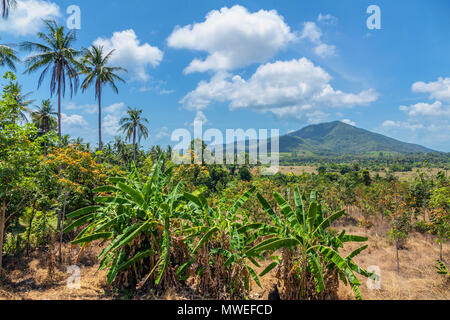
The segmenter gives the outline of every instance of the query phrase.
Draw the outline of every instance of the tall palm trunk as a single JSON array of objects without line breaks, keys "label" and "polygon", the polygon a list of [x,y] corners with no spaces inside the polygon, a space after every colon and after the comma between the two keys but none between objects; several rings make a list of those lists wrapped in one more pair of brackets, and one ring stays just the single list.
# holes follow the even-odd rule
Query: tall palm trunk
[{"label": "tall palm trunk", "polygon": [[58,79],[58,136],[61,144],[62,137],[61,122],[61,83],[61,75],[59,72]]},{"label": "tall palm trunk", "polygon": [[[61,117],[61,93],[62,95],[61,88],[62,90],[61,83],[62,79],[61,78],[61,68],[59,63],[58,66],[58,116],[58,131],[59,143],[59,147],[62,147],[62,138]],[[59,230],[62,228],[61,223],[61,210],[58,210],[57,229]],[[61,186],[58,191],[58,196],[60,196],[61,192]],[[58,173],[60,173],[62,168],[60,166],[58,169]],[[61,179],[61,174],[60,177]]]},{"label": "tall palm trunk", "polygon": [[136,161],[136,128],[134,128],[133,133],[133,159],[135,163]]},{"label": "tall palm trunk", "polygon": [[62,260],[62,251],[63,233],[63,229],[65,217],[66,205],[67,195],[66,188],[64,188],[64,196],[62,214],[62,218],[60,231],[59,236],[59,261],[61,264]]},{"label": "tall palm trunk", "polygon": [[100,82],[97,82],[98,100],[98,108],[99,116],[98,120],[99,134],[99,149],[101,152],[102,148],[102,121],[101,102],[101,86]]}]

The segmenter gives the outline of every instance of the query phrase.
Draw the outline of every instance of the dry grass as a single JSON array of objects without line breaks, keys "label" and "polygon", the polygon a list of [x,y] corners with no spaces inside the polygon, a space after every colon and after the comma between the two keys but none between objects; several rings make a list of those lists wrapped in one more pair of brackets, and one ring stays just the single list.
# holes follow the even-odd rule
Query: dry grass
[{"label": "dry grass", "polygon": [[[370,300],[433,300],[437,299],[442,300],[450,300],[450,289],[448,279],[437,273],[434,267],[439,256],[439,247],[435,242],[420,234],[412,234],[404,249],[399,251],[399,260],[400,272],[397,274],[396,252],[394,243],[385,236],[378,235],[372,230],[366,230],[356,227],[349,227],[347,232],[361,235],[365,235],[369,237],[369,248],[354,260],[362,267],[367,268],[370,266],[379,266],[381,273],[381,286],[380,290],[370,290],[366,284],[367,280],[361,279],[363,284],[360,288],[365,299]],[[351,299],[353,295],[351,288],[341,285],[340,295],[341,299]],[[359,245],[351,244],[345,247],[344,253],[349,253]],[[443,250],[444,258],[449,256],[450,251],[447,244]]]},{"label": "dry grass", "polygon": [[316,167],[310,166],[280,166],[280,172],[283,174],[291,173],[295,175],[300,175],[306,173],[310,174],[313,173],[317,174],[318,172]]},{"label": "dry grass", "polygon": [[63,246],[63,254],[64,260],[61,266],[54,262],[56,250],[52,249],[43,250],[36,252],[28,258],[16,259],[8,261],[6,273],[0,283],[0,300],[90,300],[109,299],[108,289],[106,287],[106,271],[97,271],[98,267],[96,256],[102,248],[94,247],[80,255],[78,264],[81,274],[81,289],[69,289],[67,285],[67,280],[70,275],[67,271],[67,267],[75,263],[75,260],[79,253],[79,249],[68,245]]},{"label": "dry grass", "polygon": [[[369,237],[368,248],[355,258],[355,262],[361,267],[378,266],[380,270],[381,286],[380,290],[370,290],[367,285],[367,279],[359,277],[362,284],[360,288],[364,299],[369,300],[450,300],[450,279],[438,274],[434,267],[439,256],[439,245],[429,236],[425,236],[418,233],[412,233],[404,249],[399,251],[400,273],[397,272],[395,244],[388,238],[389,221],[378,219],[371,219],[374,227],[368,229],[358,225],[357,221],[368,220],[357,214],[352,217],[356,223],[351,223],[352,219],[346,219],[351,222],[334,227],[339,230],[346,229],[347,233]],[[255,285],[250,298],[257,299],[266,299],[268,294],[278,281],[273,271],[262,279],[263,289],[259,288]],[[339,299],[344,300],[355,299],[351,288],[341,283],[339,291]],[[362,245],[357,243],[349,243],[342,251],[343,255],[350,253]],[[444,244],[443,251],[444,258],[448,259],[450,252],[449,244]],[[270,260],[265,262],[258,271],[261,271],[270,264]]]},{"label": "dry grass", "polygon": [[[409,180],[416,177],[419,171],[424,172],[431,176],[436,176],[443,169],[435,168],[427,169],[419,168],[415,168],[411,171],[407,172],[394,172],[395,176],[402,180]],[[300,175],[304,173],[308,173],[309,174],[313,173],[318,174],[317,167],[311,166],[279,166],[279,173],[286,174],[291,173],[295,175]],[[381,177],[385,177],[388,170],[386,167],[385,171],[375,172],[371,172],[372,175],[376,175],[378,173]],[[257,169],[252,172],[254,174],[258,174]]]},{"label": "dry grass", "polygon": [[[351,234],[365,235],[369,237],[369,248],[355,259],[360,266],[366,268],[372,265],[378,266],[381,271],[381,290],[371,290],[367,288],[366,279],[361,279],[362,283],[361,290],[364,298],[370,300],[413,300],[417,299],[424,300],[438,299],[443,300],[450,300],[450,281],[437,273],[434,267],[439,256],[439,246],[431,239],[416,233],[411,235],[405,249],[400,251],[400,274],[396,273],[395,247],[386,234],[389,227],[389,221],[374,220],[375,227],[367,229],[353,222],[362,220],[362,216],[354,216],[355,220],[349,219],[345,225],[335,226],[337,230],[344,228]],[[67,279],[66,266],[73,262],[78,253],[78,249],[65,246],[64,251],[65,261],[62,267],[56,269],[51,279],[49,275],[49,266],[48,259],[49,255],[38,252],[28,259],[17,261],[8,261],[7,273],[0,287],[0,299],[67,300],[88,300],[111,299],[116,298],[109,291],[105,283],[106,275],[104,271],[99,272],[96,256],[101,248],[96,246],[92,247],[82,254],[79,265],[81,266],[81,288],[77,290],[69,290],[66,285]],[[278,281],[275,276],[274,270],[262,279],[263,289],[253,283],[250,298],[257,300],[267,299],[269,293]],[[204,299],[193,294],[187,287],[180,292],[168,291],[161,299],[177,300],[192,299]],[[339,291],[339,298],[343,300],[354,298],[351,288],[341,285]],[[135,295],[134,299],[159,299],[147,293]],[[359,244],[349,244],[344,249],[344,253],[348,253],[357,248]],[[444,247],[444,258],[448,259],[450,251],[447,243]],[[266,260],[258,271],[262,271],[270,262]]]},{"label": "dry grass", "polygon": [[[412,171],[404,172],[394,172],[394,176],[395,176],[402,180],[408,180],[413,179],[418,176],[418,172],[423,172],[430,176],[436,176],[439,172],[443,170],[444,169],[436,168],[425,169],[421,168],[413,168]],[[386,173],[388,170],[386,167],[385,171],[376,172],[372,172],[372,174],[376,174],[377,173],[382,177],[386,177]]]}]

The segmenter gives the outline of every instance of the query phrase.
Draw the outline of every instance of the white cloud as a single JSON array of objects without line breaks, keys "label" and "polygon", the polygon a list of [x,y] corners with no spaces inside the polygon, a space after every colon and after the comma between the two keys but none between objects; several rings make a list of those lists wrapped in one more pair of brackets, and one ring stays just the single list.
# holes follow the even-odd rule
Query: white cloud
[{"label": "white cloud", "polygon": [[87,125],[87,123],[83,117],[83,116],[75,114],[70,116],[64,113],[61,113],[61,118],[62,124],[70,128],[79,127],[86,127]]},{"label": "white cloud", "polygon": [[342,122],[349,125],[354,126],[356,126],[356,122],[353,121],[349,119],[343,119]]},{"label": "white cloud", "polygon": [[307,113],[306,112],[306,116],[308,123],[313,124],[317,124],[325,122],[328,119],[329,115],[329,114],[319,110],[311,112]]},{"label": "white cloud", "polygon": [[69,110],[75,110],[82,111],[88,114],[94,114],[98,113],[98,105],[94,104],[77,105],[77,104],[71,101],[72,102],[68,102],[64,109]]},{"label": "white cloud", "polygon": [[197,111],[196,116],[194,121],[199,122],[203,123],[201,124],[204,125],[208,122],[207,116],[206,118],[205,114],[201,111]]},{"label": "white cloud", "polygon": [[104,117],[103,122],[102,121],[104,131],[108,134],[114,136],[118,134],[119,134],[120,128],[119,124],[120,118],[119,116],[109,114]]},{"label": "white cloud", "polygon": [[139,92],[146,92],[153,91],[158,93],[161,95],[167,95],[171,94],[175,92],[175,90],[169,89],[164,88],[167,84],[167,82],[162,80],[157,80],[157,81],[153,79],[150,84],[141,86],[139,89]]},{"label": "white cloud", "polygon": [[305,22],[304,25],[300,38],[303,39],[307,39],[314,43],[320,43],[321,37],[322,37],[322,33],[319,27],[313,22]]},{"label": "white cloud", "polygon": [[197,122],[201,122],[201,125],[204,126],[209,122],[206,116],[202,111],[198,110],[196,112],[196,117],[195,115],[194,121],[190,122],[185,122],[184,126],[185,125],[187,127],[194,127],[194,123]]},{"label": "white cloud", "polygon": [[328,73],[305,58],[288,61],[279,61],[262,65],[257,70],[248,80],[226,73],[218,73],[208,82],[204,81],[200,82],[196,89],[185,96],[181,101],[190,110],[202,110],[214,102],[228,102],[231,109],[244,108],[250,108],[265,112],[270,112],[280,117],[290,117],[301,118],[309,113],[312,118],[317,118],[318,114],[313,114],[319,109],[338,107],[351,107],[368,105],[378,99],[378,94],[372,89],[355,94],[336,90],[330,85],[331,77]]},{"label": "white cloud", "polygon": [[415,82],[412,86],[412,92],[419,93],[429,93],[429,100],[436,100],[430,103],[421,102],[408,106],[403,105],[398,108],[407,115],[407,119],[400,121],[387,120],[382,124],[381,129],[406,140],[413,141],[426,144],[436,149],[449,151],[450,131],[450,78],[444,78],[440,77],[437,81],[428,83],[422,82]]},{"label": "white cloud", "polygon": [[16,36],[22,36],[35,35],[40,30],[43,25],[43,20],[55,19],[55,18],[60,16],[60,10],[58,5],[49,1],[37,0],[22,0],[17,2],[16,8],[10,11],[10,15],[8,19],[0,19],[0,32],[7,33]]},{"label": "white cloud", "polygon": [[123,111],[125,108],[125,103],[121,102],[117,103],[115,103],[108,106],[103,109],[106,114],[112,114],[123,113]]},{"label": "white cloud", "polygon": [[421,144],[436,150],[445,151],[449,152],[450,130],[450,125],[447,119],[439,119],[437,118],[431,121],[418,118],[410,118],[405,121],[400,121],[388,120],[384,121],[380,128],[378,129],[380,132],[404,141]]},{"label": "white cloud", "polygon": [[382,127],[387,128],[401,128],[408,129],[413,131],[424,128],[424,125],[420,124],[416,124],[408,122],[395,121],[389,120],[387,120],[383,122]]},{"label": "white cloud", "polygon": [[159,92],[159,94],[164,95],[169,95],[175,92],[175,90],[169,89],[161,89]]},{"label": "white cloud", "polygon": [[111,63],[126,68],[132,75],[133,80],[138,80],[145,81],[149,80],[150,76],[146,70],[150,67],[155,67],[159,65],[163,58],[163,53],[159,48],[146,43],[141,44],[141,43],[133,29],[130,29],[119,32],[115,32],[112,37],[108,39],[100,38],[96,39],[93,43],[104,47],[107,52],[114,49],[116,49],[111,58]]},{"label": "white cloud", "polygon": [[437,81],[428,83],[422,82],[418,82],[414,83],[412,87],[412,91],[418,93],[430,93],[430,99],[436,99],[441,100],[446,102],[450,102],[450,78],[445,78],[439,77]]},{"label": "white cloud", "polygon": [[187,49],[207,52],[208,56],[204,60],[194,59],[186,69],[185,73],[212,71],[225,71],[243,67],[255,63],[263,63],[272,57],[282,48],[295,39],[295,35],[291,31],[289,26],[284,22],[284,18],[274,10],[269,11],[263,10],[252,13],[242,6],[236,5],[231,8],[225,7],[219,10],[214,10],[208,13],[204,22],[194,24],[176,28],[167,40],[170,47]]},{"label": "white cloud", "polygon": [[336,47],[333,45],[329,45],[324,43],[320,43],[322,44],[317,45],[314,49],[315,54],[323,58],[336,55]]},{"label": "white cloud", "polygon": [[336,55],[336,47],[333,45],[328,45],[322,41],[322,33],[321,29],[317,26],[315,22],[305,22],[303,29],[301,33],[300,39],[306,39],[315,45],[314,52],[317,55],[323,58]]},{"label": "white cloud", "polygon": [[165,126],[160,128],[155,136],[156,141],[160,140],[164,138],[170,137],[171,136],[169,132],[169,128]]},{"label": "white cloud", "polygon": [[330,14],[327,14],[323,15],[320,13],[317,19],[318,22],[321,22],[327,24],[336,24],[338,20],[337,18]]},{"label": "white cloud", "polygon": [[400,110],[408,113],[408,115],[413,117],[418,116],[450,116],[450,106],[444,106],[439,100],[431,104],[422,102],[409,106],[400,106]]},{"label": "white cloud", "polygon": [[103,119],[102,126],[106,134],[114,136],[120,133],[120,128],[119,124],[120,120],[125,114],[125,103],[121,102],[119,103],[115,103],[103,109],[106,115]]}]

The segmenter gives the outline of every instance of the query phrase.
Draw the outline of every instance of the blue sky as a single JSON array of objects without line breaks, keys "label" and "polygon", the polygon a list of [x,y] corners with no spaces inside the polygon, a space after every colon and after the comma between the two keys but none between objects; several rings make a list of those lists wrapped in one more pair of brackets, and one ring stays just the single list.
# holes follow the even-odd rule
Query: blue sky
[{"label": "blue sky", "polygon": [[[180,128],[192,129],[194,118],[204,120],[204,128],[231,129],[278,129],[284,134],[313,123],[339,120],[408,142],[417,143],[442,151],[450,152],[450,38],[449,1],[365,1],[361,0],[321,1],[223,1],[205,0],[179,1],[60,0],[56,1],[18,0],[19,4],[8,20],[0,22],[0,33],[3,43],[16,43],[26,40],[34,40],[36,32],[43,30],[41,18],[53,18],[64,25],[68,15],[65,10],[72,4],[81,8],[81,30],[77,31],[76,48],[87,47],[94,43],[116,50],[111,64],[127,67],[126,84],[120,84],[118,96],[106,87],[103,98],[103,123],[104,141],[111,141],[117,134],[117,122],[128,106],[142,108],[150,123],[150,138],[141,143],[146,147],[154,144],[167,145],[174,130]],[[95,144],[97,140],[97,115],[93,89],[67,98],[63,102],[63,133],[81,137]],[[49,80],[38,90],[36,86],[38,75],[22,75],[23,67],[18,66],[18,75],[25,92],[32,92],[36,102],[49,97]],[[370,15],[365,12],[370,5],[378,5],[381,10],[381,30],[368,30],[366,23]]]}]

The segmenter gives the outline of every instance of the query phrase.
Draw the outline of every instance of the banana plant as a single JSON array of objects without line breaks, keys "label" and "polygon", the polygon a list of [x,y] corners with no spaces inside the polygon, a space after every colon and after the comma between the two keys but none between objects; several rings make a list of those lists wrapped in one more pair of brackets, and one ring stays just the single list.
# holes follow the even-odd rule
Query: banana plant
[{"label": "banana plant", "polygon": [[189,205],[190,224],[183,230],[192,240],[192,253],[194,257],[179,269],[180,275],[193,266],[200,279],[200,290],[207,291],[201,293],[209,293],[222,294],[222,297],[241,298],[249,293],[251,278],[261,287],[260,280],[253,266],[261,267],[256,260],[261,257],[257,254],[247,254],[248,249],[252,248],[252,243],[256,240],[258,231],[262,224],[243,224],[244,218],[238,214],[239,210],[257,189],[253,188],[240,197],[227,211],[219,208],[211,208],[203,196],[185,193],[184,197]]},{"label": "banana plant", "polygon": [[[339,255],[339,249],[343,247],[345,242],[365,242],[368,238],[352,235],[347,235],[345,230],[337,236],[327,230],[333,222],[345,215],[345,211],[343,210],[325,217],[315,191],[311,193],[309,206],[306,206],[306,197],[301,195],[298,186],[294,193],[294,209],[277,191],[273,194],[282,214],[277,214],[264,197],[257,193],[258,199],[266,213],[272,222],[270,226],[260,228],[260,234],[270,238],[264,240],[247,251],[247,255],[261,254],[265,252],[276,252],[281,249],[284,257],[278,256],[271,257],[274,261],[260,274],[261,277],[280,265],[285,263],[285,274],[283,278],[285,289],[291,291],[286,297],[304,299],[326,297],[336,297],[338,277],[346,284],[350,284],[357,299],[363,299],[359,289],[360,283],[354,273],[369,277],[374,275],[356,265],[352,259],[368,247],[364,245],[345,257]],[[311,292],[310,287],[315,286],[315,292]],[[298,286],[291,286],[294,281]]]},{"label": "banana plant", "polygon": [[164,277],[174,279],[171,275],[172,261],[171,262],[172,242],[171,225],[174,219],[178,219],[177,208],[182,195],[181,191],[182,187],[181,181],[170,193],[167,188],[172,168],[162,171],[163,155],[154,166],[145,183],[134,166],[132,172],[128,177],[109,178],[110,185],[98,188],[94,191],[99,194],[95,199],[96,205],[78,210],[68,215],[71,222],[63,231],[68,232],[78,227],[87,225],[78,235],[71,244],[80,244],[83,249],[94,241],[100,240],[109,243],[99,255],[100,269],[108,269],[107,278],[108,284],[112,284],[115,280],[121,284],[131,284],[142,286],[150,277],[156,286],[160,285]]}]

